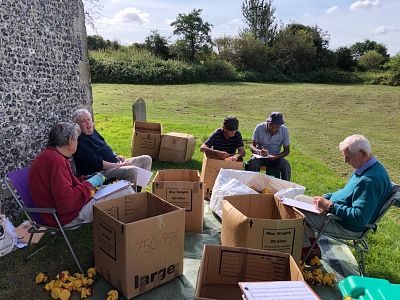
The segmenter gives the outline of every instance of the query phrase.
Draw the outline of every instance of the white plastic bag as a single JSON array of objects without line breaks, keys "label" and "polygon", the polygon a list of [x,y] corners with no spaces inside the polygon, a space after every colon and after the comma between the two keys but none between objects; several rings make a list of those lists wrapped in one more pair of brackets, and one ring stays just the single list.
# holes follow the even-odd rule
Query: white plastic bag
[{"label": "white plastic bag", "polygon": [[0,215],[0,257],[1,257],[11,252],[16,244],[17,240],[17,236],[15,232],[15,228],[5,215]]},{"label": "white plastic bag", "polygon": [[283,180],[257,172],[228,169],[220,169],[213,188],[210,203],[211,209],[220,217],[222,217],[222,203],[224,196],[250,194],[256,194],[258,193],[254,190],[261,191],[267,188],[279,196],[292,198],[297,195],[304,194],[305,190],[305,187],[295,183]]}]

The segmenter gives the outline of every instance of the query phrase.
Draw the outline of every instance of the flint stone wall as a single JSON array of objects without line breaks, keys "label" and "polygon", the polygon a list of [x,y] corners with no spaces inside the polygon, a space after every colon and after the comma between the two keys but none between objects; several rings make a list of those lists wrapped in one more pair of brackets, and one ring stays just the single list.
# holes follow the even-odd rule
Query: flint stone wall
[{"label": "flint stone wall", "polygon": [[[3,177],[7,172],[30,164],[37,154],[45,147],[49,129],[56,121],[70,121],[71,113],[78,108],[85,107],[91,110],[92,104],[92,99],[83,3],[79,0],[0,0],[0,158],[0,176]],[[0,191],[0,211],[10,216],[15,210],[7,200],[7,195],[2,184]]]}]

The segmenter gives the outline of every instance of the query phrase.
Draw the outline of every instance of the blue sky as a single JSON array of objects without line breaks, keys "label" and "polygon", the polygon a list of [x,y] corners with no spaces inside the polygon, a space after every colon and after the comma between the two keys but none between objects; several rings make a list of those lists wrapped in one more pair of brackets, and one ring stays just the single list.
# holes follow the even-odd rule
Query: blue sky
[{"label": "blue sky", "polygon": [[[273,4],[276,8],[276,17],[284,24],[297,22],[308,25],[317,25],[330,34],[330,48],[335,49],[341,46],[349,46],[355,42],[367,39],[374,40],[387,46],[389,52],[392,56],[400,52],[400,0],[274,0]],[[168,25],[174,20],[179,13],[188,13],[195,8],[203,9],[202,16],[203,20],[213,24],[212,31],[213,38],[224,36],[235,36],[244,25],[241,10],[242,0],[205,0],[201,1],[185,0],[154,1],[148,0],[98,0],[99,8],[95,9],[95,25],[98,34],[110,40],[117,40],[123,44],[129,44],[133,42],[143,42],[145,37],[149,35],[151,30],[157,30],[172,41],[176,38],[172,35],[172,27]],[[87,26],[89,36],[96,33],[93,29]]]}]

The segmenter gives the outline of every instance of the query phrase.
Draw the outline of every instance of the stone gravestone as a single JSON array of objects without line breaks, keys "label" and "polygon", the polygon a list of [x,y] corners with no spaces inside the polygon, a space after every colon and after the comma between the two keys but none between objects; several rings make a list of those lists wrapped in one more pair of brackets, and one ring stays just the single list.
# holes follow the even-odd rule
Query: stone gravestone
[{"label": "stone gravestone", "polygon": [[146,113],[146,104],[144,100],[140,98],[139,98],[133,103],[132,108],[133,118],[133,122],[137,120],[140,121],[145,121],[147,120]]}]

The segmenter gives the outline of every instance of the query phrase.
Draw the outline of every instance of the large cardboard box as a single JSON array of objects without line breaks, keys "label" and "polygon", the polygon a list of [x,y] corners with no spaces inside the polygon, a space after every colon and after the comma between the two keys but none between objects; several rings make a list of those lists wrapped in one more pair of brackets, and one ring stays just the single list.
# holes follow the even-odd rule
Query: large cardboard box
[{"label": "large cardboard box", "polygon": [[98,272],[128,299],[143,293],[179,276],[183,273],[184,231],[184,210],[173,205],[150,193],[143,192],[95,203],[93,225],[95,266]]},{"label": "large cardboard box", "polygon": [[221,168],[222,169],[230,169],[243,170],[244,166],[243,162],[236,162],[221,160],[214,159],[208,157],[204,154],[203,158],[201,175],[201,179],[204,183],[205,189],[205,198],[208,199],[211,197],[212,190],[216,179]]},{"label": "large cardboard box", "polygon": [[185,209],[185,230],[191,232],[202,232],[203,228],[203,210],[204,186],[200,179],[199,171],[195,170],[174,169],[170,170],[159,170],[156,175],[153,181],[152,188],[153,193],[163,199],[177,206]]},{"label": "large cardboard box", "polygon": [[167,134],[163,134],[161,138],[161,142],[159,156],[159,160],[164,161],[180,163],[185,163],[191,159],[195,149],[196,141],[195,136],[188,134],[171,132]]},{"label": "large cardboard box", "polygon": [[254,194],[250,195],[226,196],[223,202],[222,211],[221,244],[225,246],[245,247],[250,248],[283,252],[291,254],[295,258],[297,262],[300,262],[304,231],[304,215],[299,211],[288,206],[284,205],[271,194]]},{"label": "large cardboard box", "polygon": [[205,245],[204,249],[197,282],[195,295],[196,299],[242,300],[242,293],[238,284],[239,280],[248,282],[257,281],[297,281],[304,280],[301,272],[293,258],[288,254],[270,251],[210,245]]},{"label": "large cardboard box", "polygon": [[153,123],[142,121],[135,121],[134,124],[132,139],[131,152],[132,156],[147,155],[151,156],[154,159],[158,159],[160,146],[161,141],[162,127],[160,123]]}]

